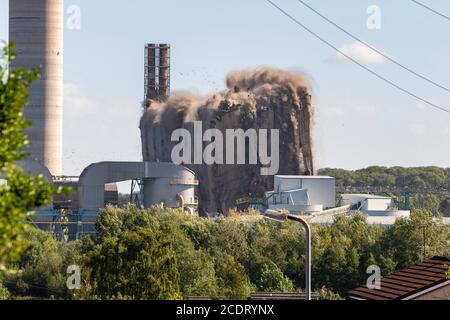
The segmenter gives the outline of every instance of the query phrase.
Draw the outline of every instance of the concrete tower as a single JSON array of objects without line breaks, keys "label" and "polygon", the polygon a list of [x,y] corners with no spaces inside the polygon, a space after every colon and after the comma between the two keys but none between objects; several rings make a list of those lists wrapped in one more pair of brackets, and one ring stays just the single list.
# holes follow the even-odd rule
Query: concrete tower
[{"label": "concrete tower", "polygon": [[170,94],[170,57],[171,47],[167,44],[147,44],[145,47],[145,74],[144,81],[145,95],[144,99],[146,104],[151,100],[163,101],[167,100]]},{"label": "concrete tower", "polygon": [[30,145],[27,150],[32,160],[36,160],[45,165],[53,175],[61,175],[62,165],[62,127],[63,95],[63,39],[64,17],[64,0],[9,0],[9,40],[16,43],[17,58],[11,67],[40,68],[41,75],[40,79],[33,83],[30,89],[29,101],[24,113],[26,120],[31,121],[32,125],[26,132],[30,141]]}]

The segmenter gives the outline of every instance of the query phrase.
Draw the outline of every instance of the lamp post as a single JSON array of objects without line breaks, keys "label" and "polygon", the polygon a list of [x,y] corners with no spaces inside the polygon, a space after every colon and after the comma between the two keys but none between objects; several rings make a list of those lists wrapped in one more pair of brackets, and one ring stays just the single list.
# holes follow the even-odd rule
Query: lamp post
[{"label": "lamp post", "polygon": [[272,210],[268,210],[263,213],[265,218],[279,222],[284,222],[288,220],[296,221],[300,223],[305,227],[306,233],[306,242],[305,265],[305,300],[311,300],[311,229],[308,223],[302,217],[284,213]]}]

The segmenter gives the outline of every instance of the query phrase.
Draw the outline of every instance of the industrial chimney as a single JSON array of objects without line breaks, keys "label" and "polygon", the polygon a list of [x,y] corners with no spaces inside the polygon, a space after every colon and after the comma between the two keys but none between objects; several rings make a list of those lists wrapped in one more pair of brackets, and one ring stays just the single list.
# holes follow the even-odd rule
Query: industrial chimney
[{"label": "industrial chimney", "polygon": [[150,100],[163,101],[167,100],[170,94],[170,45],[166,44],[147,44],[145,47],[145,66],[144,87],[145,95],[144,99],[146,106]]},{"label": "industrial chimney", "polygon": [[31,121],[33,126],[25,131],[31,143],[26,151],[30,153],[30,159],[35,160],[45,165],[53,175],[61,175],[62,165],[62,122],[63,100],[63,39],[64,17],[64,0],[9,0],[9,40],[15,42],[17,57],[11,67],[22,67],[30,69],[40,68],[41,77],[31,85],[29,101],[24,113],[26,120]]}]

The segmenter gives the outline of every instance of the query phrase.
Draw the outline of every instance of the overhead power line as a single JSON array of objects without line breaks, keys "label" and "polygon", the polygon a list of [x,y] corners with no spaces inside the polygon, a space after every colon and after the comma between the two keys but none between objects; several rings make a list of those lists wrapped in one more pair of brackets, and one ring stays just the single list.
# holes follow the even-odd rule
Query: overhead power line
[{"label": "overhead power line", "polygon": [[425,4],[415,0],[410,0],[414,3],[420,6],[439,16],[450,21],[450,17],[426,5]]},{"label": "overhead power line", "polygon": [[430,106],[450,114],[450,110],[438,105],[419,96],[408,90],[403,88],[392,81],[386,78],[367,67],[356,60],[326,40],[309,28],[303,24],[287,12],[270,0],[265,0],[268,2],[274,7],[298,25],[325,44],[365,70],[381,80],[389,84],[399,90]]},{"label": "overhead power line", "polygon": [[336,23],[319,12],[308,4],[301,0],[296,0],[301,4],[309,9],[326,21],[334,26],[352,38],[385,58],[400,67],[414,75],[450,93],[450,89],[413,70],[402,64],[379,50],[375,47],[362,40],[345,29]]}]

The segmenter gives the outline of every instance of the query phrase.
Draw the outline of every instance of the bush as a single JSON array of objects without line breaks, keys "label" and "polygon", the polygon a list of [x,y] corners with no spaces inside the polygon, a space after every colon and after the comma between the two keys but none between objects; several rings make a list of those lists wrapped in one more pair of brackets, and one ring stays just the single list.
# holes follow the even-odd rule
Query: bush
[{"label": "bush", "polygon": [[[222,297],[236,299],[246,299],[252,291],[273,292],[287,292],[302,291],[305,281],[305,232],[300,224],[291,222],[283,224],[267,221],[256,215],[238,215],[212,220],[188,216],[176,210],[165,210],[161,209],[141,210],[133,206],[122,209],[110,207],[102,212],[98,223],[99,237],[88,238],[69,244],[56,242],[51,236],[36,230],[27,236],[31,244],[19,262],[13,266],[17,271],[8,276],[8,287],[12,278],[11,294],[30,295],[47,298],[108,299],[178,299],[188,296]],[[449,255],[450,228],[433,219],[431,213],[426,211],[414,211],[410,219],[401,219],[388,229],[367,225],[364,216],[357,214],[350,216],[338,215],[330,226],[312,225],[312,287],[324,299],[338,299],[350,290],[363,284],[367,278],[366,270],[368,266],[376,264],[380,266],[383,274],[391,273],[434,255]],[[72,264],[80,264],[82,272],[82,290],[68,293],[65,284],[65,269]]]},{"label": "bush", "polygon": [[261,271],[259,281],[258,279],[257,284],[258,290],[265,292],[294,292],[294,286],[291,280],[287,277],[282,272],[275,263],[271,262],[264,265]]},{"label": "bush", "polygon": [[10,297],[9,291],[7,289],[2,283],[1,281],[0,283],[0,300],[8,300]]},{"label": "bush", "polygon": [[171,234],[162,231],[160,222],[154,217],[143,211],[130,206],[126,209],[109,208],[103,211],[98,224],[98,228],[100,235],[95,241],[85,261],[85,265],[90,271],[90,279],[94,294],[103,299],[113,299],[117,298],[155,300],[180,299],[181,295],[179,289],[179,275],[176,265],[176,258]]},{"label": "bush", "polygon": [[70,295],[66,286],[66,271],[68,266],[77,263],[75,259],[77,254],[76,243],[69,244],[57,241],[49,234],[36,229],[32,229],[24,235],[29,245],[18,262],[12,265],[13,272],[7,273],[5,277],[7,281],[13,285],[11,290],[14,295],[27,296],[31,296],[43,298],[68,298]]}]

